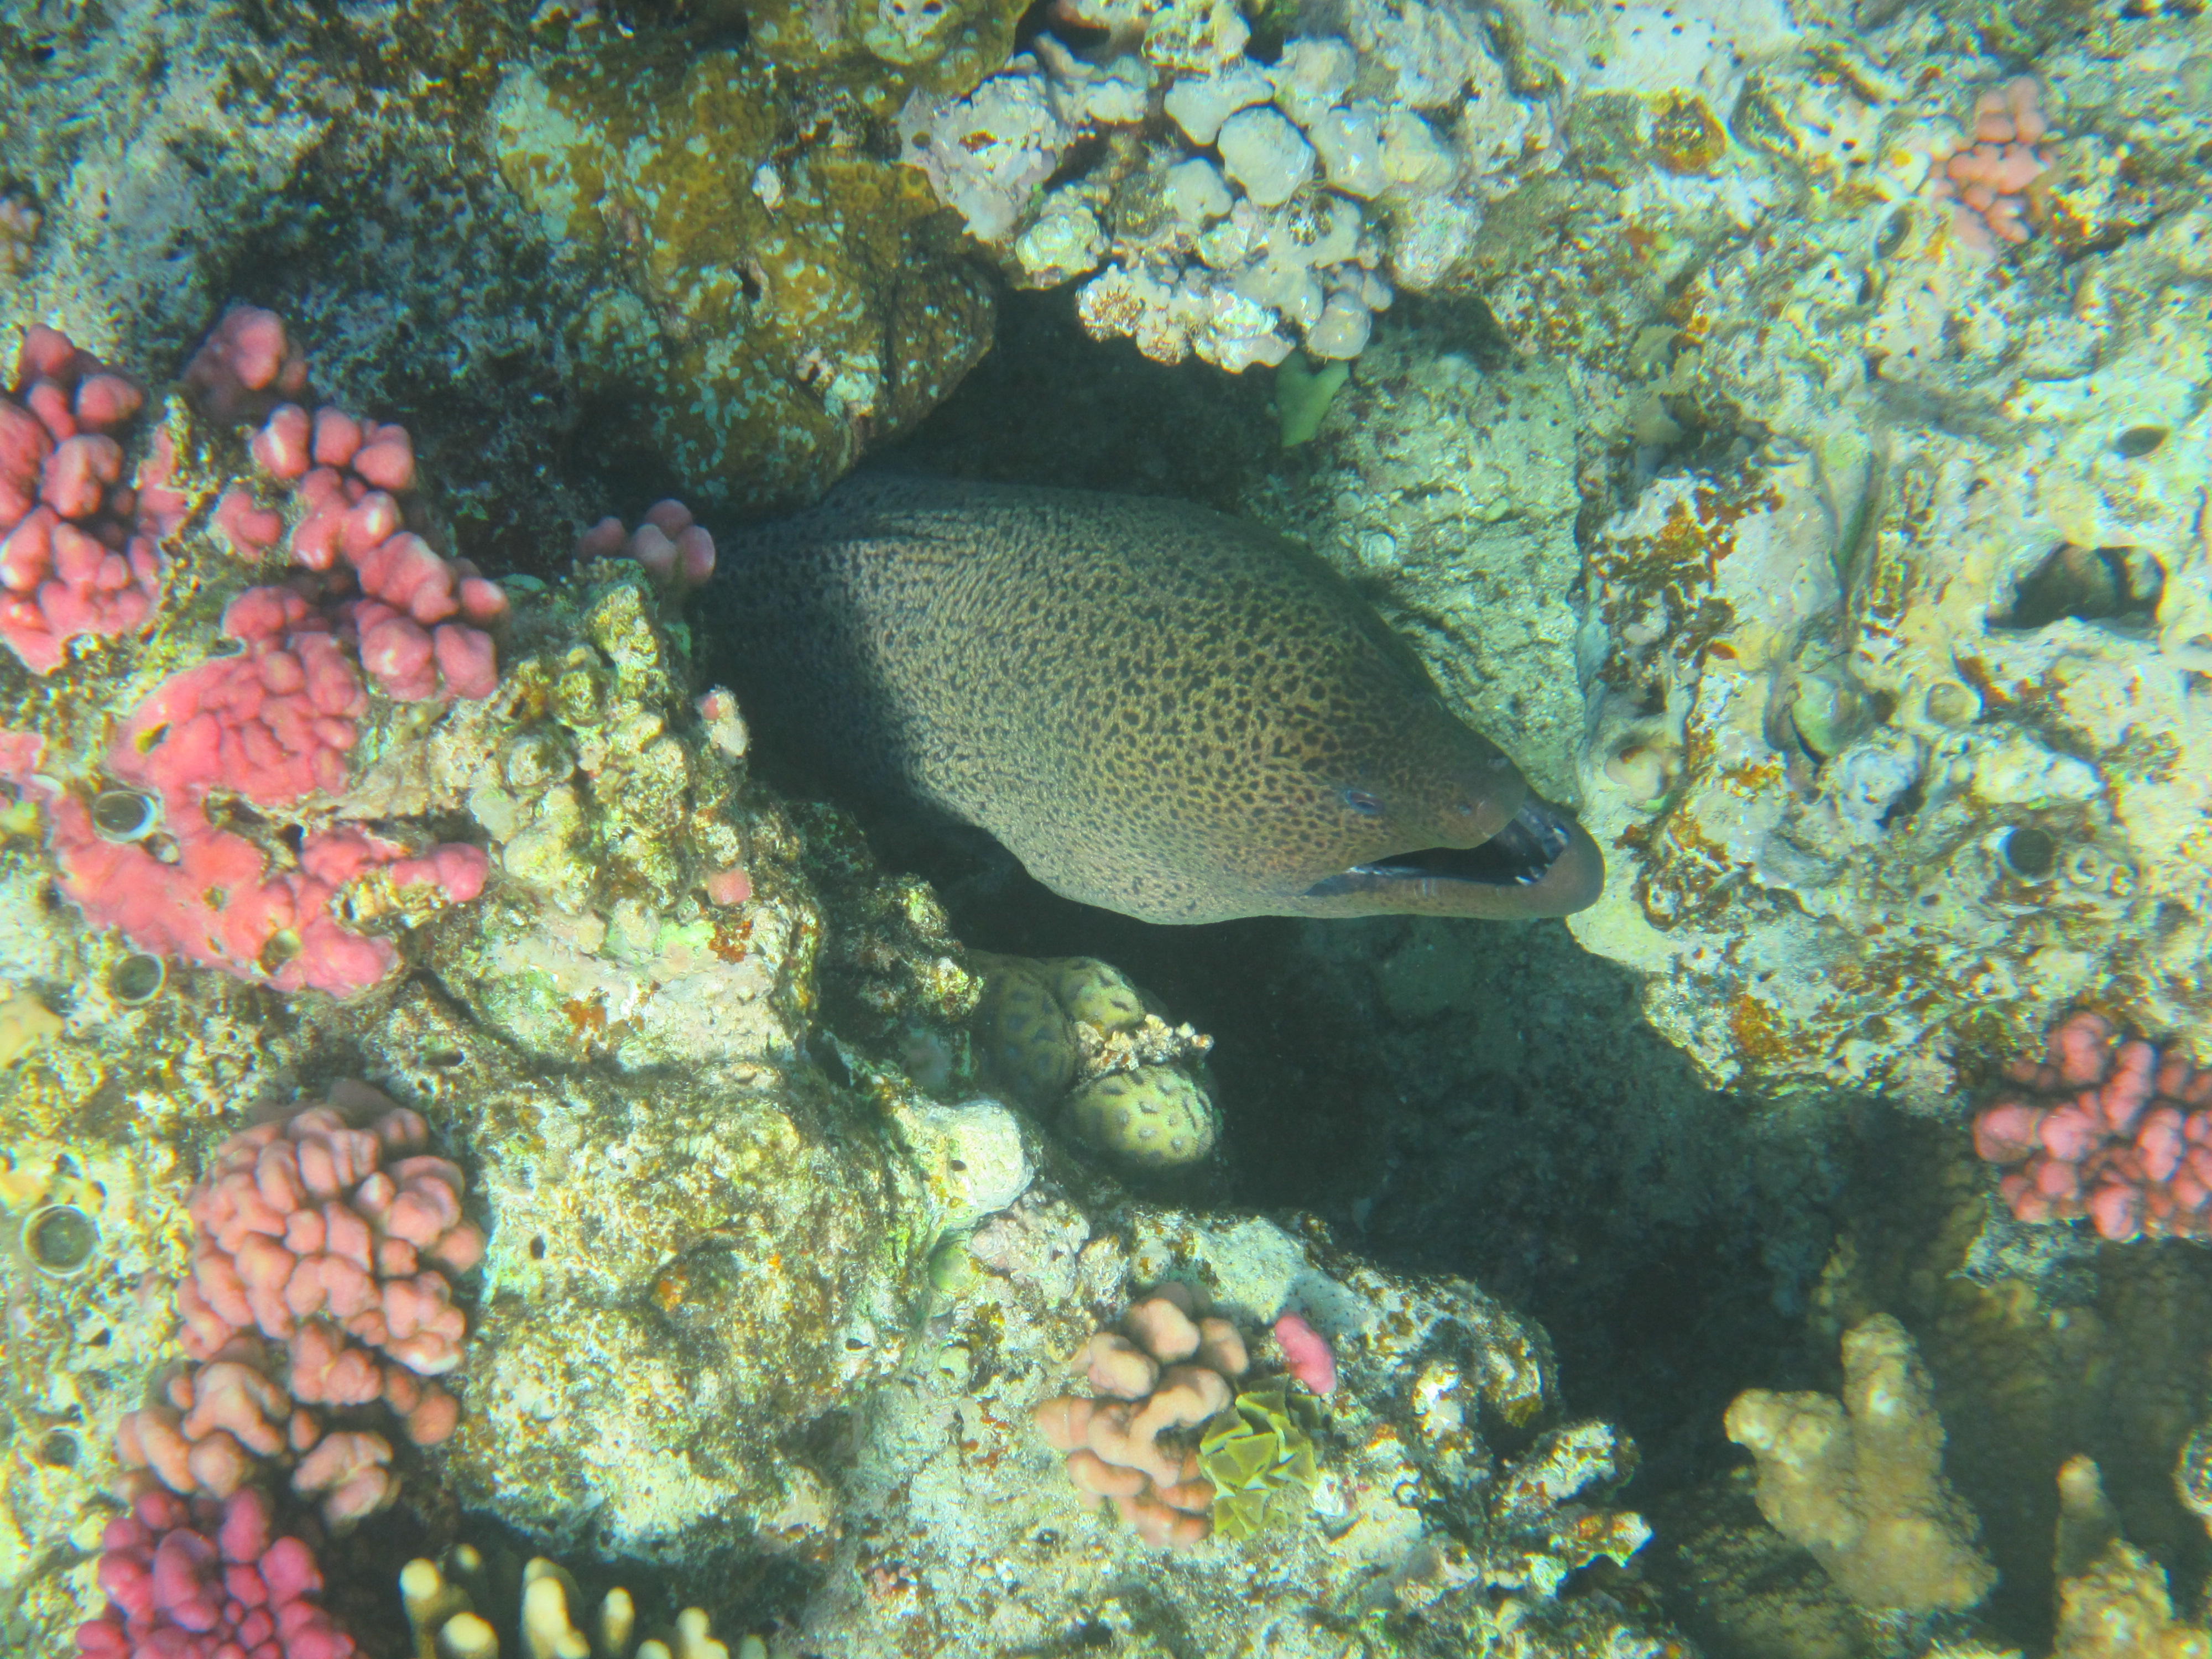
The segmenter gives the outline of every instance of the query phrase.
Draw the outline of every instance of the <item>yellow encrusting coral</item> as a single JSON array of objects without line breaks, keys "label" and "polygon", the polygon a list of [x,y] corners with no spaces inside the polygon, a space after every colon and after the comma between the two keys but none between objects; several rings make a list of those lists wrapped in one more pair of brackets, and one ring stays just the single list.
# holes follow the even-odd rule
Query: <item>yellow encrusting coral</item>
[{"label": "yellow encrusting coral", "polygon": [[[501,173],[552,239],[596,268],[594,300],[571,325],[585,396],[623,411],[638,442],[701,500],[762,509],[809,501],[857,460],[864,447],[903,432],[947,393],[990,342],[992,303],[981,271],[959,248],[925,181],[866,143],[870,110],[922,72],[854,52],[816,83],[811,108],[787,95],[779,69],[757,49],[669,54],[641,39],[513,68],[491,112]],[[957,53],[933,61],[932,76],[979,76],[995,65]]]},{"label": "yellow encrusting coral", "polygon": [[63,1023],[37,996],[0,981],[0,1067],[7,1066],[60,1032]]}]

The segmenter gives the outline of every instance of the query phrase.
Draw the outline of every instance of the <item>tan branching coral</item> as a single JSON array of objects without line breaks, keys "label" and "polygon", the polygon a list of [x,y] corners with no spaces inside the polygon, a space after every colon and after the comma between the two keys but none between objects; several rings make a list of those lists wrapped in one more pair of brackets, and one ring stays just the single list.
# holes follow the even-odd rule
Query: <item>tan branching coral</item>
[{"label": "tan branching coral", "polygon": [[[573,1622],[585,1601],[575,1580],[556,1563],[539,1556],[522,1568],[515,1621],[526,1659],[765,1659],[765,1644],[757,1637],[746,1636],[732,1645],[714,1638],[707,1613],[696,1607],[684,1608],[665,1636],[641,1638],[635,1604],[628,1591],[616,1586],[588,1617],[589,1634]],[[413,1635],[415,1659],[497,1659],[501,1648],[494,1626],[477,1609],[517,1599],[511,1579],[505,1595],[492,1587],[493,1575],[480,1552],[464,1543],[449,1551],[444,1567],[424,1558],[408,1562],[398,1577],[402,1600]]]},{"label": "tan branching coral", "polygon": [[1946,1480],[1941,1467],[1944,1433],[1911,1338],[1896,1318],[1881,1314],[1849,1331],[1842,1343],[1844,1382],[1841,1401],[1820,1394],[1749,1390],[1734,1400],[1725,1418],[1729,1437],[1751,1451],[1758,1463],[1757,1503],[1775,1529],[1808,1550],[1846,1595],[1865,1608],[1916,1612],[1968,1607],[1979,1601],[1995,1582],[1995,1570],[1979,1547],[1978,1520]]},{"label": "tan branching coral", "polygon": [[1094,1333],[1070,1363],[1103,1398],[1059,1395],[1039,1404],[1034,1414],[1038,1431],[1053,1448],[1066,1454],[1066,1468],[1087,1509],[1111,1501],[1124,1520],[1150,1545],[1176,1549],[1193,1548],[1210,1534],[1214,1486],[1200,1473],[1198,1455],[1188,1435],[1229,1407],[1249,1360],[1243,1340],[1230,1320],[1197,1314],[1195,1298],[1186,1286],[1169,1283],[1139,1298],[1126,1313],[1122,1330]]},{"label": "tan branching coral", "polygon": [[2061,1510],[2057,1531],[2057,1567],[2059,1581],[2059,1613],[2054,1659],[2212,1659],[2212,1636],[2203,1627],[2176,1620],[2163,1568],[2120,1536],[2118,1518],[2104,1494],[2096,1464],[2079,1455],[2063,1466],[2057,1476]]}]

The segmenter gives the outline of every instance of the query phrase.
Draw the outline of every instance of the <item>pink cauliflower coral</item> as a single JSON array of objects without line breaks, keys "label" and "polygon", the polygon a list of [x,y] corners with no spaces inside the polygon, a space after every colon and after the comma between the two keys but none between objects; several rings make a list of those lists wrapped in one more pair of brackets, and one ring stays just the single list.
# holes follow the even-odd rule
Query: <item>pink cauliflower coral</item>
[{"label": "pink cauliflower coral", "polygon": [[1999,1190],[2015,1217],[2030,1223],[2088,1218],[2103,1237],[2123,1242],[2142,1237],[2212,1237],[2212,1072],[2196,1068],[2186,1054],[2137,1038],[2120,1040],[2112,1023],[2095,1012],[2077,1010],[2053,1028],[2043,1060],[2021,1060],[2007,1069],[2010,1085],[1975,1116],[1972,1136],[1979,1157],[2008,1168]]}]

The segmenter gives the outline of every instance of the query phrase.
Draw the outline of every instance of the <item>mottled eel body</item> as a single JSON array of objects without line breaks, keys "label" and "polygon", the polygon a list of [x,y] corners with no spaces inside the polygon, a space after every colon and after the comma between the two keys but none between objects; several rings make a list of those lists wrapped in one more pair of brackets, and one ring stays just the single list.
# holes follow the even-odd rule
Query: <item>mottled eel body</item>
[{"label": "mottled eel body", "polygon": [[1259,527],[1174,501],[862,475],[805,514],[724,538],[724,561],[704,614],[705,654],[762,727],[860,790],[915,797],[997,837],[1038,880],[1066,896],[1155,922],[1191,923],[1259,915],[1328,916],[1401,912],[1507,918],[1563,914],[1593,902],[1603,882],[1599,850],[1572,818],[1534,799],[1507,756],[1448,714],[1417,658],[1342,579],[1303,546]]}]

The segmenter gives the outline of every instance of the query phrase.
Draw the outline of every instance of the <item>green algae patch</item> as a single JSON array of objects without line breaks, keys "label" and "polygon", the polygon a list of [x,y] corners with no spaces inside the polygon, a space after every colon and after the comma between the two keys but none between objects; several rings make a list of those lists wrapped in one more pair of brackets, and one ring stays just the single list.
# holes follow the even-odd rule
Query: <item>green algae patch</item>
[{"label": "green algae patch", "polygon": [[1283,447],[1292,448],[1309,442],[1317,434],[1334,398],[1349,375],[1349,364],[1340,360],[1316,366],[1301,353],[1294,353],[1276,368],[1275,398]]}]

